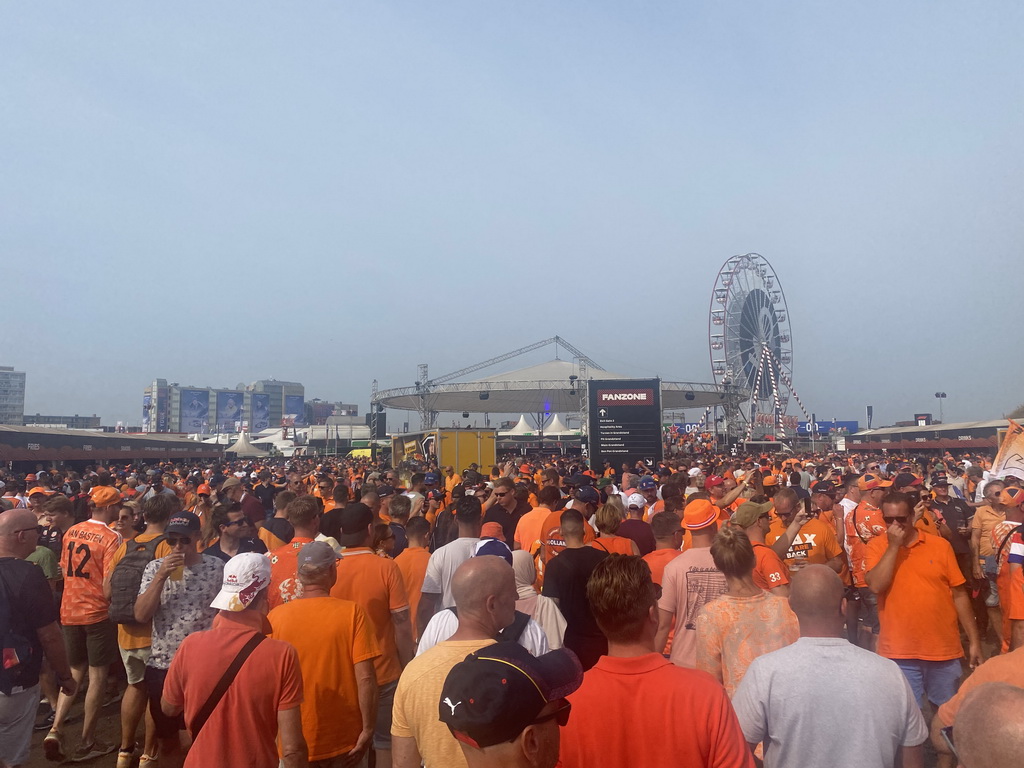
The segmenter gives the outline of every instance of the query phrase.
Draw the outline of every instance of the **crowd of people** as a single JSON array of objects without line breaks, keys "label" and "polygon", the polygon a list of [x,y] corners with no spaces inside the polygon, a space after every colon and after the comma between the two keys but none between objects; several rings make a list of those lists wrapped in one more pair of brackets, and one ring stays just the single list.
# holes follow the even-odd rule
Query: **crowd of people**
[{"label": "crowd of people", "polygon": [[[161,766],[477,767],[534,766],[925,766],[996,768],[1020,764],[1024,741],[1024,491],[1020,478],[993,476],[986,456],[725,456],[697,453],[651,465],[595,466],[568,456],[517,457],[494,467],[442,467],[428,459],[394,467],[364,459],[288,459],[0,472],[0,635],[0,765],[19,766],[30,760],[34,730],[46,733],[38,749],[52,762],[109,760],[120,768]],[[103,708],[120,699],[120,743],[102,739],[97,726]]]}]

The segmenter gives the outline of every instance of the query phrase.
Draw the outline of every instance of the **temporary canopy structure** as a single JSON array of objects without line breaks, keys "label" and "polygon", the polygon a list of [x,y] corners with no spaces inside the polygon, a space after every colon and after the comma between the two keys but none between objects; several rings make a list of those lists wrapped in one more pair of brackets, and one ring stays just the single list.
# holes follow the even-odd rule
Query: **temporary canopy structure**
[{"label": "temporary canopy structure", "polygon": [[249,440],[247,432],[242,432],[237,440],[232,445],[225,449],[228,452],[233,453],[239,457],[258,457],[267,456],[266,452],[262,451],[251,444]]},{"label": "temporary canopy structure", "polygon": [[545,426],[543,431],[545,437],[579,436],[579,430],[574,431],[567,428],[562,422],[558,414],[555,414],[549,423]]},{"label": "temporary canopy structure", "polygon": [[509,430],[502,431],[498,433],[501,437],[510,436],[532,436],[538,431],[531,427],[528,423],[525,415],[521,415],[520,419],[516,425]]}]

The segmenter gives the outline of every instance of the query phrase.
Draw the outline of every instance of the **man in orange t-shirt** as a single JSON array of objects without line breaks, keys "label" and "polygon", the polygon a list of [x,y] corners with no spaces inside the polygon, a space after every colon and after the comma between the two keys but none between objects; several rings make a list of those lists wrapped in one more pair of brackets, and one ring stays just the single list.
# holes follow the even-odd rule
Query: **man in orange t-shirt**
[{"label": "man in orange t-shirt", "polygon": [[[545,566],[556,555],[565,550],[565,542],[561,532],[561,517],[564,509],[551,512],[545,520],[541,529],[542,561]],[[596,536],[593,528],[588,521],[595,514],[600,503],[600,493],[592,486],[580,486],[575,492],[571,503],[571,508],[577,510],[583,515],[585,523],[583,540],[586,545],[592,542]]]},{"label": "man in orange t-shirt", "polygon": [[882,500],[882,514],[888,528],[885,536],[873,539],[867,546],[865,578],[869,587],[878,596],[880,627],[878,653],[897,662],[920,703],[926,694],[933,705],[940,706],[954,695],[961,673],[960,659],[964,656],[957,624],[958,620],[969,640],[969,660],[973,668],[982,662],[980,639],[968,592],[951,546],[942,538],[923,533],[915,527],[915,512],[906,494],[891,493]]},{"label": "man in orange t-shirt", "polygon": [[765,537],[770,529],[770,511],[773,506],[771,502],[757,503],[749,501],[741,504],[732,515],[730,522],[745,531],[753,547],[755,555],[755,567],[753,573],[754,584],[764,590],[773,591],[775,595],[788,596],[790,580],[789,570],[779,556],[765,541]]},{"label": "man in orange t-shirt", "polygon": [[857,479],[856,486],[860,494],[860,502],[846,518],[846,530],[845,539],[848,545],[851,575],[853,583],[860,596],[859,617],[864,627],[871,630],[872,636],[863,645],[872,651],[879,633],[878,604],[877,596],[867,586],[865,579],[865,559],[867,545],[876,537],[884,535],[886,528],[879,505],[883,497],[893,483],[876,474],[866,473]]},{"label": "man in orange t-shirt", "polygon": [[372,622],[381,655],[375,659],[376,678],[379,688],[377,718],[373,744],[379,764],[389,765],[391,761],[391,729],[395,690],[403,667],[413,658],[414,649],[408,599],[401,571],[394,560],[376,555],[370,547],[374,521],[372,512],[364,505],[352,505],[341,512],[339,542],[344,548],[338,567],[338,579],[331,591],[331,596],[353,601],[363,607]]},{"label": "man in orange t-shirt", "polygon": [[266,597],[270,579],[269,560],[259,553],[240,553],[224,565],[222,589],[209,607],[219,610],[210,630],[191,633],[180,645],[170,665],[163,690],[161,708],[166,717],[183,715],[193,739],[184,763],[185,768],[260,766],[280,765],[293,768],[307,763],[307,748],[303,736],[300,705],[303,701],[303,682],[296,650],[283,640],[265,638],[255,646],[199,733],[193,731],[197,717],[232,661],[246,645],[265,630],[268,605]]},{"label": "man in orange t-shirt", "polygon": [[286,517],[294,529],[294,536],[289,543],[268,553],[271,564],[271,583],[268,598],[272,609],[301,595],[302,586],[298,580],[296,558],[303,545],[314,540],[319,532],[320,510],[315,497],[307,495],[298,497],[289,503],[286,509]]},{"label": "man in orange t-shirt", "polygon": [[[656,514],[651,518],[650,525],[655,538],[655,550],[642,557],[650,568],[653,582],[661,587],[665,569],[670,562],[682,554],[681,547],[684,531],[681,525],[681,518],[673,512],[661,512]],[[669,631],[665,652],[667,654],[671,652],[672,641],[674,637],[675,617],[673,617],[672,625]]]},{"label": "man in orange t-shirt", "polygon": [[[104,694],[108,667],[118,660],[117,630],[108,617],[109,601],[104,591],[104,582],[112,567],[114,554],[122,542],[122,537],[109,526],[117,519],[122,505],[122,497],[115,487],[97,486],[90,495],[91,518],[73,526],[64,534],[60,559],[61,569],[64,575],[64,592],[59,613],[73,677],[80,690],[88,672],[89,684],[86,696],[80,750],[71,757],[97,756],[111,752],[117,746],[102,744],[94,739],[101,700]],[[44,740],[44,752],[49,760],[63,759],[64,751],[60,736],[60,730],[75,699],[61,692],[58,698],[53,727]]]},{"label": "man in orange t-shirt", "polygon": [[656,542],[655,550],[644,556],[643,560],[648,564],[655,584],[661,585],[665,568],[667,564],[683,553],[680,548],[683,540],[683,530],[681,526],[681,518],[673,512],[662,512],[654,515],[651,519],[650,525]]},{"label": "man in orange t-shirt", "polygon": [[[410,519],[405,528],[408,539],[408,545],[394,560],[401,573],[410,605],[410,616],[416,616],[430,554],[427,544],[430,528],[429,524],[424,517],[418,516]],[[418,642],[418,634],[413,626],[414,642]]]},{"label": "man in orange t-shirt", "polygon": [[306,697],[301,709],[303,729],[310,762],[323,761],[330,762],[343,757],[355,765],[360,764],[371,745],[377,712],[374,702],[378,691],[373,661],[381,655],[371,623],[358,603],[329,596],[337,580],[337,556],[328,543],[315,541],[303,546],[297,557],[298,577],[303,587],[301,596],[272,610],[268,616],[273,630],[272,637],[289,642],[297,651]]},{"label": "man in orange t-shirt", "polygon": [[561,498],[560,491],[554,486],[544,486],[538,492],[538,506],[521,517],[516,525],[514,537],[515,548],[524,550],[533,554],[540,546],[544,524]]},{"label": "man in orange t-shirt", "polygon": [[779,555],[784,558],[791,574],[810,564],[820,564],[827,565],[840,574],[845,564],[842,549],[839,545],[833,527],[814,516],[805,506],[806,500],[800,501],[792,487],[779,489],[774,500],[777,517],[771,524],[764,541]]},{"label": "man in orange t-shirt", "polygon": [[633,557],[609,556],[595,567],[587,586],[587,597],[596,621],[608,641],[608,650],[584,676],[582,686],[568,697],[573,711],[561,733],[560,759],[564,768],[588,768],[592,766],[653,766],[671,763],[683,766],[753,768],[754,761],[724,687],[707,673],[674,665],[659,652],[656,641],[658,618],[657,589],[646,566]]}]

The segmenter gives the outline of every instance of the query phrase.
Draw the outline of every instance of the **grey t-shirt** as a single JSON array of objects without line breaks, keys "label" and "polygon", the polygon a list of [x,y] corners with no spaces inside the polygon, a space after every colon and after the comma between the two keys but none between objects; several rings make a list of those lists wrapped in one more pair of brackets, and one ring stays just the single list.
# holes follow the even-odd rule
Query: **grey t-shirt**
[{"label": "grey t-shirt", "polygon": [[456,605],[451,590],[452,576],[460,565],[474,555],[475,549],[480,540],[479,538],[459,538],[433,552],[429,559],[422,587],[422,593],[442,594],[441,608],[446,608]]},{"label": "grey t-shirt", "polygon": [[764,768],[892,768],[900,746],[918,746],[928,738],[928,730],[909,685],[896,663],[857,647],[842,638],[801,638],[794,644],[754,659],[731,701],[748,743],[767,741]]},{"label": "grey t-shirt", "polygon": [[[148,666],[158,669],[168,669],[175,653],[185,637],[192,633],[210,629],[218,610],[209,606],[221,589],[224,562],[217,557],[202,555],[201,562],[184,568],[182,580],[167,579],[164,583],[159,606],[153,620],[151,645],[152,651]],[[151,561],[146,567],[140,586],[140,596],[150,586],[164,558]]]}]

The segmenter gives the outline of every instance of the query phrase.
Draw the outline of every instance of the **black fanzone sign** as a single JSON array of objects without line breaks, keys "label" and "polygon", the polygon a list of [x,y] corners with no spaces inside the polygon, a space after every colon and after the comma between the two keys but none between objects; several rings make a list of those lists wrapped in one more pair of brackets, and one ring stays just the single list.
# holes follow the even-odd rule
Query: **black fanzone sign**
[{"label": "black fanzone sign", "polygon": [[638,460],[650,465],[663,458],[660,379],[638,380],[593,380],[589,382],[589,422],[588,426],[590,465],[598,472],[605,460],[610,461],[616,472],[621,471],[623,462],[633,467]]}]

